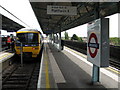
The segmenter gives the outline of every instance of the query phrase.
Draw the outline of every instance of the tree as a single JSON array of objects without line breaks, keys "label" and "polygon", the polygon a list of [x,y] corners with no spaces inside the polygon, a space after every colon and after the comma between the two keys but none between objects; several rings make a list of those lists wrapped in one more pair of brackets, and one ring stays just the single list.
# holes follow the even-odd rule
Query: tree
[{"label": "tree", "polygon": [[69,40],[69,37],[67,32],[64,33],[65,37],[65,40]]},{"label": "tree", "polygon": [[79,40],[79,38],[76,34],[73,34],[72,38],[71,36],[71,40]]},{"label": "tree", "polygon": [[82,37],[79,37],[79,41],[82,42],[83,42]]}]

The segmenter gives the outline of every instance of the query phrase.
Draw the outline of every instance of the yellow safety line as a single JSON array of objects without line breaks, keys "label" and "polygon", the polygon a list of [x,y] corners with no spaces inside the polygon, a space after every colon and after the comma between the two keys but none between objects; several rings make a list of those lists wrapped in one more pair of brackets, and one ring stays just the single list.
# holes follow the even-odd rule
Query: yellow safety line
[{"label": "yellow safety line", "polygon": [[48,58],[46,52],[44,53],[45,57],[44,56],[45,60],[45,63],[46,67],[45,67],[46,79],[46,88],[50,88],[50,83],[49,79],[48,66],[48,60],[47,62]]},{"label": "yellow safety line", "polygon": [[2,59],[7,56],[12,54],[9,53],[7,54],[6,54],[0,57],[0,59]]},{"label": "yellow safety line", "polygon": [[[120,74],[120,72],[116,70],[112,69],[114,68],[108,67],[107,69],[114,72],[115,73]],[[81,56],[81,54],[78,53],[80,52],[77,52],[67,47],[66,48],[75,53],[80,55]],[[86,57],[82,55],[83,56],[82,57],[86,58]]]},{"label": "yellow safety line", "polygon": [[110,68],[106,68],[118,74],[120,74],[120,72],[116,70],[112,69],[114,68],[108,67]]},{"label": "yellow safety line", "polygon": [[48,71],[48,62],[46,60],[45,64],[46,62],[46,88],[50,88],[50,84]]},{"label": "yellow safety line", "polygon": [[80,53],[71,49],[67,47],[66,48],[78,55],[82,56],[84,58],[88,58],[86,57]]}]

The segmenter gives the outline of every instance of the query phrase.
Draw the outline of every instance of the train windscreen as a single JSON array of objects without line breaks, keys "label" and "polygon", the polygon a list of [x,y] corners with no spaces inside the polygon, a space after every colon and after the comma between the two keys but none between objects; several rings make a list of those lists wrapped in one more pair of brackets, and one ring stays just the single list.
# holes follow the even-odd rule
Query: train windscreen
[{"label": "train windscreen", "polygon": [[28,44],[32,44],[36,43],[37,45],[38,41],[38,34],[36,33],[18,33],[17,36],[20,42]]}]

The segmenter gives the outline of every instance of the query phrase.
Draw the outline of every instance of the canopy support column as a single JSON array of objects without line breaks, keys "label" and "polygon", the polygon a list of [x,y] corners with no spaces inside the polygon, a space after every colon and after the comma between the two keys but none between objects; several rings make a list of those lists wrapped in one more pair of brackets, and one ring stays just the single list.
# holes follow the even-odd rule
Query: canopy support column
[{"label": "canopy support column", "polygon": [[[118,24],[120,23],[120,0],[118,3]],[[118,25],[118,32],[118,37],[120,37],[120,25]],[[120,43],[120,42],[119,41],[119,43]]]},{"label": "canopy support column", "polygon": [[[2,39],[1,35],[2,25],[2,15],[0,13],[0,53],[2,50]],[[2,63],[0,63],[0,90],[2,89]]]},{"label": "canopy support column", "polygon": [[61,30],[60,28],[59,35],[59,51],[61,51]]},{"label": "canopy support column", "polygon": [[52,42],[53,46],[55,41],[54,33],[52,34],[53,40],[53,44]]},{"label": "canopy support column", "polygon": [[0,53],[2,50],[2,38],[1,34],[2,26],[2,15],[0,13]]}]

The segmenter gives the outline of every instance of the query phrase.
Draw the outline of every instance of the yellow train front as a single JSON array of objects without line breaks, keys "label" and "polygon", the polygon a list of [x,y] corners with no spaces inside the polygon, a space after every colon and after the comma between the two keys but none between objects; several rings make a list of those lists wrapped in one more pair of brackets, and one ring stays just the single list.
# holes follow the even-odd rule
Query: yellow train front
[{"label": "yellow train front", "polygon": [[23,56],[26,57],[37,57],[39,54],[42,47],[42,37],[41,33],[37,30],[33,29],[20,29],[22,30],[18,30],[16,33],[17,39],[15,44],[15,48],[16,54],[20,55],[21,53],[21,42],[22,44],[22,48]]}]

